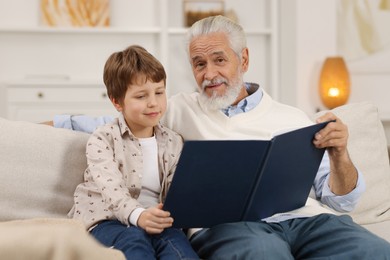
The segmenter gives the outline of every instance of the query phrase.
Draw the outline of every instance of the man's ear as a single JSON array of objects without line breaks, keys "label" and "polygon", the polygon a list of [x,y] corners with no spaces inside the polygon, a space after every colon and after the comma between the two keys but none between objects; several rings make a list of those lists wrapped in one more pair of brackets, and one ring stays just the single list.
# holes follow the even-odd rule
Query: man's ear
[{"label": "man's ear", "polygon": [[122,111],[122,105],[118,102],[117,101],[115,98],[110,98],[111,101],[117,111],[120,112]]},{"label": "man's ear", "polygon": [[242,51],[241,55],[242,57],[241,62],[242,72],[247,72],[247,71],[249,67],[249,50],[248,48],[244,48]]}]

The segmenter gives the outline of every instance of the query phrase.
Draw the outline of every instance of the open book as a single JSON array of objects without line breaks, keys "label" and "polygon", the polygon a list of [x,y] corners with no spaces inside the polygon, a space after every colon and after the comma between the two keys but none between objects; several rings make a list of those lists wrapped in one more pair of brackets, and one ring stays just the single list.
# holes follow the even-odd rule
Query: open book
[{"label": "open book", "polygon": [[174,219],[173,227],[183,228],[210,227],[222,223],[245,221],[256,221],[270,216],[276,213],[286,212],[304,206],[322,159],[325,149],[318,149],[312,144],[314,135],[327,124],[327,122],[302,128],[278,135],[269,140],[221,140],[199,141],[186,141],[172,182],[164,204],[164,210],[169,211]]}]

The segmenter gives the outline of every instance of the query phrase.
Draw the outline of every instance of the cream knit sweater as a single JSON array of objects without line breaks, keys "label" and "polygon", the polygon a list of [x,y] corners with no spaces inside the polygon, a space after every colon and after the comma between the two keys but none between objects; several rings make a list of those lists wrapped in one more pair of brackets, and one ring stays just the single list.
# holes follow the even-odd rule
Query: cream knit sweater
[{"label": "cream knit sweater", "polygon": [[181,134],[185,140],[222,139],[256,139],[269,140],[276,133],[306,126],[313,123],[305,113],[296,108],[279,103],[273,100],[268,94],[263,91],[263,96],[260,104],[248,112],[239,114],[232,117],[228,117],[221,111],[210,111],[198,102],[199,93],[194,93],[190,94],[182,93],[174,96],[170,98],[167,111],[162,124]]}]

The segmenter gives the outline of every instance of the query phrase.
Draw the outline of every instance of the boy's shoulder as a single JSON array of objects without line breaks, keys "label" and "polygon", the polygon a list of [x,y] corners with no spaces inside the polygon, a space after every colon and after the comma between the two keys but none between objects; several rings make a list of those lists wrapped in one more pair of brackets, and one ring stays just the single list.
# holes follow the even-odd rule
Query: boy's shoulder
[{"label": "boy's shoulder", "polygon": [[92,133],[92,135],[99,135],[104,134],[108,136],[109,135],[111,135],[119,131],[120,127],[118,118],[114,118],[111,122],[108,122],[102,125],[96,127],[96,128]]}]

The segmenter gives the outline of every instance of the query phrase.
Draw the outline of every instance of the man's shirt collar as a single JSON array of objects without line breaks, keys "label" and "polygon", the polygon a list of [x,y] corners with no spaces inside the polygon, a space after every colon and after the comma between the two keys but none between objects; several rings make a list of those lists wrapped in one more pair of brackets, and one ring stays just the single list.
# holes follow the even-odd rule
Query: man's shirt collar
[{"label": "man's shirt collar", "polygon": [[238,114],[247,112],[251,110],[257,106],[260,102],[264,93],[262,91],[258,84],[254,83],[245,83],[245,86],[247,90],[248,94],[248,96],[242,100],[236,105],[234,106],[230,106],[225,109],[222,109],[222,112],[229,117],[231,117]]}]

